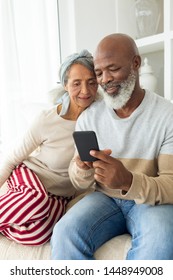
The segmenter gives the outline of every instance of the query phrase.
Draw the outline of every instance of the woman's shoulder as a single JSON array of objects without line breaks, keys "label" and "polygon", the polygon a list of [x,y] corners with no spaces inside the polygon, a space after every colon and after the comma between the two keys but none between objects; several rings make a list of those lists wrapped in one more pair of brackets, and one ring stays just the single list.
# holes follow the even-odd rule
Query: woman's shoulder
[{"label": "woman's shoulder", "polygon": [[48,108],[45,108],[38,112],[36,116],[33,119],[31,123],[31,126],[42,126],[44,127],[50,124],[51,123],[53,123],[53,120],[57,120],[57,115],[58,117],[57,110],[57,104],[55,107],[55,105]]},{"label": "woman's shoulder", "polygon": [[44,119],[48,118],[48,119],[58,115],[57,112],[57,105],[53,105],[55,106],[52,106],[48,108],[44,109],[41,111],[40,112],[38,115],[38,117],[42,118],[46,118]]}]

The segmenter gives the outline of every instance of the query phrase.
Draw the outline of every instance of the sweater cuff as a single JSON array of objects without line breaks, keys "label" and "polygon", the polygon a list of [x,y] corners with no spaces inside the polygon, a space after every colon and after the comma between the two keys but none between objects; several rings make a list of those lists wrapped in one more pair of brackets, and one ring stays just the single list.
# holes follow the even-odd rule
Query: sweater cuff
[{"label": "sweater cuff", "polygon": [[122,192],[124,191],[121,192],[123,199],[132,200],[136,200],[140,199],[140,191],[142,182],[142,178],[141,174],[137,174],[132,172],[133,178],[131,186],[128,192],[124,193]]},{"label": "sweater cuff", "polygon": [[94,169],[93,168],[91,169],[86,170],[82,169],[76,165],[76,172],[77,176],[79,176],[83,178],[87,178],[93,175],[94,175]]}]

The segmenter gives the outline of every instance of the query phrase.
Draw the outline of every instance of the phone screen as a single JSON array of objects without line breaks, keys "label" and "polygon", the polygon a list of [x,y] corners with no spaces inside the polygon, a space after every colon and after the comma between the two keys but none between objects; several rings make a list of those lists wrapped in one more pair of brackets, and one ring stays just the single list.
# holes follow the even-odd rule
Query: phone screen
[{"label": "phone screen", "polygon": [[94,131],[76,131],[73,133],[73,137],[78,151],[80,157],[82,161],[86,161],[91,162],[96,160],[98,159],[94,157],[89,154],[90,151],[93,150],[99,150],[98,142],[97,139],[96,135]]}]

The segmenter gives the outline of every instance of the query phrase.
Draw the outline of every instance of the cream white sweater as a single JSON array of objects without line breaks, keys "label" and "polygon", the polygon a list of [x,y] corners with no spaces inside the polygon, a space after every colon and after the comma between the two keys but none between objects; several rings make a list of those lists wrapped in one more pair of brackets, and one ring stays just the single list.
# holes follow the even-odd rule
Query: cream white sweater
[{"label": "cream white sweater", "polygon": [[0,162],[0,187],[7,180],[15,166],[23,162],[28,167],[36,173],[46,189],[51,193],[62,196],[71,196],[76,192],[69,179],[68,170],[69,163],[74,153],[74,145],[72,135],[75,127],[76,121],[65,120],[57,114],[57,106],[52,107],[52,108],[42,111],[34,120],[22,139],[16,143],[12,149]]},{"label": "cream white sweater", "polygon": [[[132,184],[129,190],[126,194],[122,193],[120,189],[112,189],[100,184],[96,184],[96,188],[100,191],[105,193],[110,196],[130,200],[135,200],[136,203],[147,203],[152,205],[157,204],[173,204],[173,104],[161,97],[146,90],[145,96],[142,102],[130,116],[126,118],[119,118],[114,111],[106,106],[103,100],[93,104],[81,114],[77,121],[76,130],[94,130],[97,136],[100,149],[112,149],[112,156],[118,159],[124,164],[126,168],[132,172],[133,176]],[[76,188],[86,190],[95,184],[93,169],[87,170],[80,169],[76,164],[75,159],[70,163],[69,171],[71,179]]]}]

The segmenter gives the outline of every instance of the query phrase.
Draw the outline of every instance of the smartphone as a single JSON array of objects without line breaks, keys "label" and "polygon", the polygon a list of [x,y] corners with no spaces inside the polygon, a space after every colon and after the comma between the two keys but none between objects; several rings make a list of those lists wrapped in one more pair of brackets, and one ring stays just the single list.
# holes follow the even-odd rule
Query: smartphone
[{"label": "smartphone", "polygon": [[94,131],[76,131],[73,133],[73,137],[79,154],[81,160],[84,161],[92,162],[96,160],[98,159],[94,157],[89,154],[90,150],[95,150],[99,151],[99,148],[97,139],[96,135]]}]

